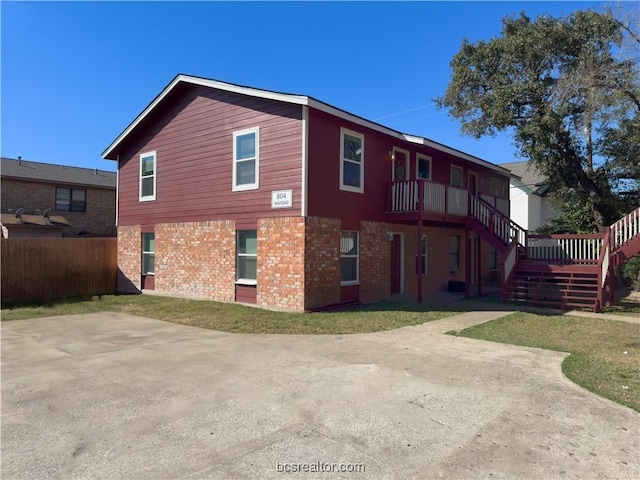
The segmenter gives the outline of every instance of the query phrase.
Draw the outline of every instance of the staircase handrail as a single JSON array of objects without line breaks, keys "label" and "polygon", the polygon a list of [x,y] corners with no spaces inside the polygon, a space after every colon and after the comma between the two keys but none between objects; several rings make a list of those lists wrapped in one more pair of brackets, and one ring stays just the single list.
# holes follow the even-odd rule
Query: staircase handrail
[{"label": "staircase handrail", "polygon": [[609,227],[607,227],[603,236],[603,243],[598,260],[598,299],[595,307],[595,311],[599,311],[603,302],[606,280],[607,282],[607,275],[611,273],[609,270],[611,256],[610,251],[610,240],[611,236]]},{"label": "staircase handrail", "polygon": [[601,234],[529,234],[528,239],[527,258],[534,260],[543,260],[550,263],[563,264],[597,264],[601,254],[603,242],[605,235]]},{"label": "staircase handrail", "polygon": [[611,237],[611,244],[612,250],[616,250],[632,238],[636,236],[640,235],[640,206],[616,222],[610,227]]},{"label": "staircase handrail", "polygon": [[482,225],[491,231],[493,235],[500,239],[503,244],[510,245],[513,239],[517,239],[517,244],[526,248],[527,242],[528,231],[519,225],[506,215],[487,202],[483,199],[469,194],[470,201],[469,214],[478,220]]},{"label": "staircase handrail", "polygon": [[501,286],[502,284],[502,301],[506,302],[507,298],[506,289],[508,285],[508,282],[518,262],[518,240],[513,239],[506,251],[500,264],[501,275],[502,279]]}]

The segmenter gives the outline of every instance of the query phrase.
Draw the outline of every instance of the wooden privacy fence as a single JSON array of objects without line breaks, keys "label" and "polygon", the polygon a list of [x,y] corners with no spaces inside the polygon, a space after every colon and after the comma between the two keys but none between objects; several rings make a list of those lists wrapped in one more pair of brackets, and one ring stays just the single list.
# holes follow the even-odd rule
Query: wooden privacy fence
[{"label": "wooden privacy fence", "polygon": [[1,293],[2,303],[34,301],[41,301],[115,293],[117,269],[117,238],[9,238],[0,240],[1,258]]}]

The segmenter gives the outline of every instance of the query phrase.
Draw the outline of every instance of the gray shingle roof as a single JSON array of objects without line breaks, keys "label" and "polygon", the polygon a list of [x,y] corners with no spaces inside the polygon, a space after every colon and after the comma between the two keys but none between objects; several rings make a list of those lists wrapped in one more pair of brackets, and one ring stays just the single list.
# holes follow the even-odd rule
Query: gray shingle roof
[{"label": "gray shingle roof", "polygon": [[545,177],[542,175],[531,165],[527,161],[521,162],[504,163],[499,165],[511,171],[515,175],[519,177],[522,184],[529,189],[535,194],[540,195],[546,195],[548,188],[548,183]]},{"label": "gray shingle roof", "polygon": [[4,177],[45,182],[50,182],[107,188],[116,188],[116,173],[102,170],[51,164],[21,160],[6,158],[1,158],[0,176]]}]

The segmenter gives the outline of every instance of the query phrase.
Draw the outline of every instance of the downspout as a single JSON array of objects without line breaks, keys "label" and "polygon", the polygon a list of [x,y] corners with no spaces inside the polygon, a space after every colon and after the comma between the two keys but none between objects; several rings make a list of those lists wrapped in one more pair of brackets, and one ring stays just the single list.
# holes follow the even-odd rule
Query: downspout
[{"label": "downspout", "polygon": [[119,213],[119,181],[120,163],[119,154],[117,154],[116,157],[117,164],[116,177],[116,189],[115,220],[116,234],[117,236],[117,232]]},{"label": "downspout", "polygon": [[467,223],[465,226],[465,298],[469,298],[470,296],[471,267],[471,240],[469,236],[469,231]]},{"label": "downspout", "polygon": [[423,217],[424,195],[424,185],[417,181],[418,187],[418,234],[417,251],[418,253],[417,258],[418,262],[417,267],[418,274],[417,285],[417,298],[418,304],[422,304],[423,296],[422,290],[423,286],[423,282],[422,281],[427,260],[428,259],[427,252],[425,252],[425,264],[423,269],[422,245],[423,227]]},{"label": "downspout", "polygon": [[309,107],[303,104],[302,109],[302,146],[301,191],[301,217],[307,217],[308,211],[308,140],[309,128],[308,124],[309,116]]},{"label": "downspout", "polygon": [[417,270],[418,274],[417,283],[417,298],[418,304],[422,304],[422,279],[424,274],[423,269],[422,244],[423,228],[422,223],[422,219],[419,219],[418,224],[418,230],[417,253],[418,251],[417,260]]},{"label": "downspout", "polygon": [[481,240],[480,236],[476,234],[476,251],[477,251],[476,255],[477,263],[476,267],[477,283],[478,296],[481,297],[482,295],[482,273],[481,268],[482,264],[481,251]]}]

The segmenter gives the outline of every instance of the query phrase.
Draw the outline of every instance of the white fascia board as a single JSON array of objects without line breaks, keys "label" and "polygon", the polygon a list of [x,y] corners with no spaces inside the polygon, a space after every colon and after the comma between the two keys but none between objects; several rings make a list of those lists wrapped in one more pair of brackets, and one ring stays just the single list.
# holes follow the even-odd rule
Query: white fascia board
[{"label": "white fascia board", "polygon": [[409,142],[427,146],[442,152],[453,155],[479,165],[489,168],[502,174],[510,177],[511,173],[509,170],[487,161],[463,152],[459,150],[438,143],[425,138],[411,135],[404,135],[404,138]]},{"label": "white fascia board", "polygon": [[368,120],[340,109],[319,101],[308,96],[308,105],[311,107],[337,117],[365,127],[391,136],[404,141],[405,136],[399,132],[384,126]]},{"label": "white fascia board", "polygon": [[175,77],[163,90],[109,146],[102,154],[102,159],[107,159],[122,140],[135,129],[140,122],[181,82],[217,89],[234,93],[268,99],[281,101],[293,104],[307,105],[309,99],[305,96],[286,94],[235,85],[207,79],[180,74]]},{"label": "white fascia board", "polygon": [[355,115],[307,96],[282,93],[231,84],[209,79],[179,74],[174,79],[112,143],[102,154],[102,158],[106,159],[126,136],[133,131],[140,122],[181,82],[187,83],[255,97],[274,100],[311,107],[340,118],[401,140],[430,147],[442,152],[450,154],[509,176],[510,171],[499,166],[450,147],[432,141],[422,137],[405,134]]},{"label": "white fascia board", "polygon": [[302,105],[307,105],[309,97],[305,96],[282,93],[231,84],[226,83],[214,80],[184,75],[179,75],[178,79],[185,82],[206,87],[218,89],[234,93],[290,103]]}]

